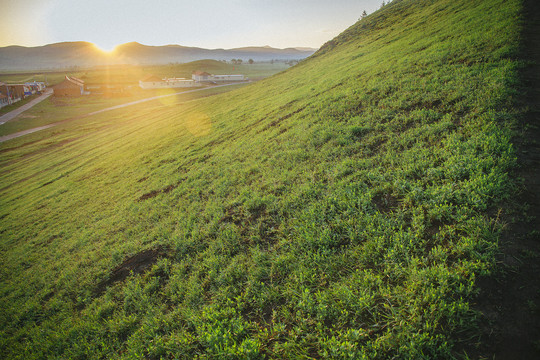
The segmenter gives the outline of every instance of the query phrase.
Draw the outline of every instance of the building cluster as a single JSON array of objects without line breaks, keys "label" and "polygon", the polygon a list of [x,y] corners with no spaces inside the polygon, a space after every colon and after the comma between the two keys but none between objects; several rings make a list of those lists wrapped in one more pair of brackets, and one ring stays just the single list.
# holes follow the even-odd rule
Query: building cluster
[{"label": "building cluster", "polygon": [[46,86],[44,82],[37,82],[29,82],[22,84],[6,84],[0,81],[0,108],[14,103],[23,99],[28,96],[38,93],[44,90]]},{"label": "building cluster", "polygon": [[[143,89],[178,88],[183,88],[200,87],[206,84],[213,84],[229,82],[239,82],[249,80],[245,75],[215,75],[200,71],[195,71],[192,75],[192,79],[180,78],[162,78],[152,75],[147,76],[139,81],[139,86]],[[74,77],[66,76],[64,80],[53,87],[54,92],[54,96],[79,96],[89,94],[120,93],[124,91],[124,87],[119,85],[109,84],[87,84],[82,80]]]},{"label": "building cluster", "polygon": [[245,81],[249,79],[243,75],[215,75],[200,71],[195,71],[192,75],[192,79],[178,78],[164,78],[162,79],[154,75],[150,75],[144,78],[139,81],[139,86],[143,89],[172,88],[178,88],[199,87],[205,84],[211,84],[231,82]]}]

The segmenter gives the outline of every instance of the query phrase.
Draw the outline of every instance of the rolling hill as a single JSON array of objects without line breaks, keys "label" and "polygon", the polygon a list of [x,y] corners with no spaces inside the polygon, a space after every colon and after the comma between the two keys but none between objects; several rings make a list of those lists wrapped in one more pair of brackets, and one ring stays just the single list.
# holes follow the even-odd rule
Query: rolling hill
[{"label": "rolling hill", "polygon": [[[483,281],[499,274],[499,241],[520,215],[517,143],[523,142],[524,92],[522,73],[529,66],[523,57],[525,4],[518,0],[395,0],[347,29],[306,60],[288,70],[235,91],[203,99],[147,103],[86,118],[0,144],[0,281],[0,355],[10,359],[68,358],[233,359],[443,359],[491,356],[482,315],[476,304]],[[530,297],[528,318],[537,318],[538,293]],[[537,259],[538,253],[529,251],[519,259]],[[518,337],[510,347],[524,344]]]},{"label": "rolling hill", "polygon": [[35,47],[9,46],[0,48],[0,71],[24,70],[55,69],[75,66],[80,67],[87,67],[118,64],[153,64],[182,63],[205,59],[222,60],[241,59],[246,62],[250,59],[257,61],[269,61],[274,59],[285,60],[301,60],[313,54],[316,49],[298,49],[294,48],[280,49],[268,47],[255,47],[231,49],[206,49],[176,45],[158,46],[149,46],[134,42],[119,45],[110,53],[105,53],[97,48],[92,43],[79,41],[81,42],[64,42]]}]

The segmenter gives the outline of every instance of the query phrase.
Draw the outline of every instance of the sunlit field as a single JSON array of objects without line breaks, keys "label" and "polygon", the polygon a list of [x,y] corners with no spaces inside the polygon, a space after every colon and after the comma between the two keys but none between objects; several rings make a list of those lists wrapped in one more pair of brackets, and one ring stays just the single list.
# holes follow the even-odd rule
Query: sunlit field
[{"label": "sunlit field", "polygon": [[[183,101],[223,93],[247,84],[240,84],[224,87],[203,89],[192,94],[190,88],[158,89],[140,89],[139,80],[150,74],[160,77],[178,77],[191,78],[192,72],[196,70],[207,71],[214,74],[229,74],[236,72],[249,76],[251,81],[257,81],[289,68],[289,65],[282,63],[260,63],[241,65],[233,65],[211,60],[203,60],[184,64],[159,65],[151,66],[107,66],[79,72],[36,74],[29,77],[29,73],[9,75],[0,75],[0,79],[8,83],[18,83],[26,81],[46,81],[51,85],[60,82],[67,76],[74,76],[82,79],[91,86],[109,85],[123,87],[121,92],[105,92],[76,98],[62,97],[52,97],[39,104],[12,121],[0,126],[0,136],[6,135],[72,118],[78,118],[95,111],[147,98],[177,93],[185,91],[189,92],[182,96]],[[28,100],[24,100],[13,105],[1,109],[0,115],[24,104]],[[171,102],[177,102],[172,98],[167,98],[160,101]]]},{"label": "sunlit field", "polygon": [[254,80],[258,80],[289,68],[290,66],[284,62],[244,64],[237,65],[213,60],[201,60],[188,63],[183,63],[163,65],[119,65],[101,66],[88,69],[69,69],[45,72],[0,72],[0,81],[7,83],[21,83],[31,81],[46,81],[52,86],[62,81],[66,75],[76,77],[81,79],[88,83],[97,84],[107,83],[114,84],[133,85],[138,86],[138,81],[146,76],[151,74],[160,77],[178,77],[191,78],[192,72],[197,70],[206,71],[213,74],[229,74],[234,73],[243,74]]},{"label": "sunlit field", "polygon": [[[425,359],[466,358],[463,348],[475,348],[479,327],[473,306],[480,276],[489,276],[496,268],[496,257],[506,205],[517,192],[517,180],[509,175],[517,165],[513,139],[519,114],[514,102],[520,96],[518,71],[523,64],[519,58],[520,0],[450,0],[420,1],[398,0],[356,23],[310,58],[289,70],[221,94],[199,93],[150,102],[82,118],[0,144],[0,357],[10,359]],[[51,99],[28,112],[36,125],[76,116],[122,100],[85,98],[70,100]],[[137,73],[187,76],[193,69],[171,64],[171,68],[138,68]],[[234,69],[251,76],[272,69],[243,67]],[[113,75],[86,72],[88,81]],[[20,130],[14,122],[9,131]]]}]

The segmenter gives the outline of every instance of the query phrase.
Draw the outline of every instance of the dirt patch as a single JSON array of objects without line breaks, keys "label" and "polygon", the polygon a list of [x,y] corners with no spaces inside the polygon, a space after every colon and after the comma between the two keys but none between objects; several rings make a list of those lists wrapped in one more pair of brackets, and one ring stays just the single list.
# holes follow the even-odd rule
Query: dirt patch
[{"label": "dirt patch", "polygon": [[149,192],[144,194],[140,197],[139,197],[138,201],[142,201],[155,197],[161,193],[168,193],[178,187],[179,185],[183,180],[181,180],[177,182],[177,183],[169,185],[161,189],[157,190],[153,190]]},{"label": "dirt patch", "polygon": [[168,193],[174,189],[179,185],[177,184],[172,184],[162,189],[163,194],[164,193]]},{"label": "dirt patch", "polygon": [[178,160],[174,158],[170,158],[168,159],[164,159],[159,161],[159,165],[167,164],[176,162]]},{"label": "dirt patch", "polygon": [[396,197],[390,194],[377,194],[372,198],[372,202],[377,210],[382,213],[387,213],[391,212],[399,206],[399,199]]},{"label": "dirt patch", "polygon": [[239,210],[237,206],[232,206],[225,209],[225,214],[219,221],[219,223],[232,223],[237,226],[241,226],[245,219],[243,215]]},{"label": "dirt patch", "polygon": [[257,133],[259,133],[263,132],[277,126],[277,125],[293,116],[294,115],[299,113],[302,111],[306,108],[306,106],[302,106],[296,110],[273,121],[262,129],[262,130]]},{"label": "dirt patch", "polygon": [[154,190],[152,191],[144,194],[137,200],[142,201],[143,201],[154,197],[158,195],[161,191],[162,190]]},{"label": "dirt patch", "polygon": [[425,235],[429,238],[433,238],[434,237],[440,232],[442,228],[450,224],[451,223],[447,222],[441,220],[435,219],[437,220],[432,220],[430,224],[426,229],[425,231]]},{"label": "dirt patch", "polygon": [[166,255],[165,249],[161,248],[153,249],[145,250],[137,254],[126,259],[119,265],[113,269],[109,278],[98,284],[95,293],[98,295],[102,294],[108,287],[115,283],[124,281],[129,276],[143,273],[150,269],[159,259],[165,257]]},{"label": "dirt patch", "polygon": [[225,207],[224,215],[219,219],[219,224],[230,223],[228,224],[233,224],[240,229],[240,233],[242,236],[246,236],[246,241],[249,242],[247,234],[250,232],[255,232],[260,239],[258,243],[262,249],[267,250],[277,241],[279,233],[279,224],[272,216],[273,214],[268,212],[265,205],[261,203],[261,205],[246,211],[238,205],[232,205],[226,208]]}]

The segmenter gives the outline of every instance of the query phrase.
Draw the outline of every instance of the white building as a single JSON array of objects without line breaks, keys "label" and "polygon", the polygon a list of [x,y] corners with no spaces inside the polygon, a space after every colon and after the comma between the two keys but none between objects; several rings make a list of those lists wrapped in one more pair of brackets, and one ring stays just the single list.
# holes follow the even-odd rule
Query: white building
[{"label": "white building", "polygon": [[167,84],[167,87],[198,87],[203,85],[191,79],[179,78],[168,78],[164,79]]},{"label": "white building", "polygon": [[196,71],[192,73],[192,78],[193,80],[198,82],[213,81],[213,80],[209,79],[213,76],[212,75],[206,72],[200,71]]},{"label": "white building", "polygon": [[196,71],[192,73],[192,80],[199,82],[224,82],[245,81],[249,79],[244,75],[215,75],[200,71]]},{"label": "white building", "polygon": [[193,80],[182,78],[168,78],[160,79],[158,76],[151,75],[144,78],[139,81],[139,86],[143,89],[173,88],[199,87],[203,85]]},{"label": "white building", "polygon": [[245,81],[246,79],[247,78],[243,75],[239,75],[213,75],[213,81],[218,82],[238,81]]}]

